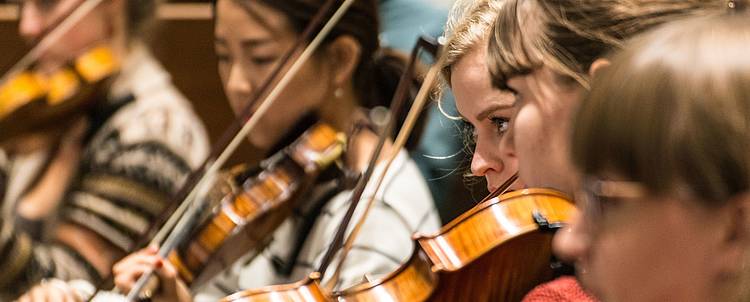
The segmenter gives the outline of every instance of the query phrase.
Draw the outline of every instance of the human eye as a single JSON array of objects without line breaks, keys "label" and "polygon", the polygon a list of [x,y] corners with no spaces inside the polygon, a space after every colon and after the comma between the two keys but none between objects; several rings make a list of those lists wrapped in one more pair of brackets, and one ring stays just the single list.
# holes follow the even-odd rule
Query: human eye
[{"label": "human eye", "polygon": [[492,124],[496,127],[498,134],[498,135],[502,135],[506,132],[508,131],[510,124],[510,119],[505,117],[501,117],[497,116],[499,117],[490,117],[489,119]]},{"label": "human eye", "polygon": [[225,53],[221,52],[216,52],[216,56],[217,60],[221,63],[227,63],[227,62],[231,61],[231,56]]},{"label": "human eye", "polygon": [[231,61],[232,58],[228,48],[223,40],[219,40],[217,39],[214,46],[214,52],[218,61],[221,62],[227,62]]},{"label": "human eye", "polygon": [[252,56],[248,59],[256,66],[265,66],[273,63],[277,61],[277,57],[273,56]]}]

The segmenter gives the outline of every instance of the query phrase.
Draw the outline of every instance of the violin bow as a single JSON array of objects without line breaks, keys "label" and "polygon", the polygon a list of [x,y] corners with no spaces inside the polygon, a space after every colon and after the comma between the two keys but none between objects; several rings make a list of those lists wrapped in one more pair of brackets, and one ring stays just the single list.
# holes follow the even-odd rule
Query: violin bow
[{"label": "violin bow", "polygon": [[[156,243],[159,238],[166,237],[160,247],[158,254],[162,257],[166,257],[187,234],[200,213],[200,206],[194,202],[199,193],[210,186],[210,175],[215,175],[236,149],[247,134],[255,127],[262,116],[268,110],[288,84],[301,68],[304,63],[309,59],[348,10],[355,0],[344,0],[310,43],[296,59],[290,68],[263,100],[260,104],[258,109],[244,124],[240,130],[216,159],[210,163],[209,167],[204,175],[193,188],[184,201],[184,213],[180,212],[171,217],[180,217],[174,220],[174,227],[167,225],[159,232],[152,242]],[[127,301],[135,301],[154,273],[153,269],[142,275],[128,294],[126,298]],[[321,8],[316,16],[322,18],[328,12],[327,8],[331,7],[336,0],[330,0]],[[319,22],[316,17],[308,26],[313,30]]]},{"label": "violin bow", "polygon": [[[172,199],[174,201],[164,208],[159,216],[137,242],[129,248],[128,253],[147,244],[158,244],[163,242],[190,206],[192,198],[197,193],[198,183],[205,182],[210,170],[217,171],[221,166],[240,144],[244,135],[239,132],[248,132],[252,129],[245,129],[253,115],[263,112],[257,111],[253,113],[253,109],[263,96],[267,96],[279,76],[292,60],[295,54],[305,50],[305,42],[314,38],[315,31],[323,22],[325,17],[332,9],[337,0],[328,0],[322,5],[290,49],[281,57],[280,63],[276,65],[269,75],[249,98],[248,104],[244,107],[239,115],[225,130],[218,141],[213,145],[210,154],[197,169],[190,173],[182,187]],[[99,283],[89,301],[107,284],[111,283],[112,274]],[[231,148],[230,152],[225,151]],[[301,58],[300,54],[297,58]]]},{"label": "violin bow", "polygon": [[349,224],[354,214],[366,187],[373,173],[387,138],[390,137],[397,121],[396,117],[400,116],[402,110],[406,102],[411,86],[411,80],[418,57],[421,45],[419,41],[413,48],[405,71],[399,81],[395,92],[392,98],[390,107],[390,113],[387,120],[382,127],[378,127],[380,131],[376,147],[372,152],[368,165],[365,171],[358,181],[354,189],[350,198],[349,206],[337,229],[332,242],[326,252],[316,272],[323,276],[334,258],[336,252],[342,245]]},{"label": "violin bow", "polygon": [[517,170],[513,175],[508,178],[505,182],[494,191],[480,201],[479,203],[482,203],[489,200],[504,194],[505,193],[506,193],[519,177],[518,172]]},{"label": "violin bow", "polygon": [[367,218],[376,198],[375,198],[381,186],[390,167],[409,137],[422,111],[430,96],[430,93],[437,79],[442,66],[447,58],[441,54],[442,46],[434,41],[430,41],[421,37],[417,43],[417,47],[423,48],[430,52],[437,60],[430,68],[421,86],[409,111],[405,121],[394,142],[389,155],[385,162],[384,167],[381,172],[377,177],[372,196],[366,202],[363,214],[357,221],[348,237],[347,237],[342,249],[333,275],[323,287],[330,292],[338,281],[343,263]]}]

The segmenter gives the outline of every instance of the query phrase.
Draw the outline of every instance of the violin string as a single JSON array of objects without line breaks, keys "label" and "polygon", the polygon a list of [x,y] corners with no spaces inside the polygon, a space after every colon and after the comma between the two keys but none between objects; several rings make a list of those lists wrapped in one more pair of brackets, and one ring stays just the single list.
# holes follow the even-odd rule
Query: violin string
[{"label": "violin string", "polygon": [[[260,87],[249,99],[251,99],[244,108],[239,116],[224,132],[212,149],[211,153],[202,165],[200,169],[196,170],[187,180],[177,199],[182,201],[177,209],[168,208],[164,210],[163,214],[171,213],[168,220],[162,224],[163,218],[158,219],[154,226],[162,225],[162,227],[156,235],[151,239],[151,244],[162,242],[166,236],[173,228],[179,218],[183,215],[187,208],[186,201],[190,192],[186,190],[194,189],[206,174],[209,169],[213,164],[213,159],[218,158],[224,154],[230,157],[234,150],[228,154],[225,151],[232,146],[229,145],[236,144],[231,148],[236,149],[244,137],[239,134],[253,116],[261,111],[253,111],[254,107],[262,98],[271,89],[275,79],[279,76],[284,69],[293,58],[294,54],[298,52],[304,52],[303,42],[309,39],[313,39],[314,30],[322,23],[326,12],[331,11],[336,0],[330,0],[324,3],[291,48],[285,53],[281,60],[282,63],[278,64]],[[152,233],[150,229],[145,235]],[[140,242],[137,246],[141,246],[143,242]]]},{"label": "violin string", "polygon": [[[301,68],[314,53],[336,24],[341,19],[353,2],[355,0],[346,0],[342,5],[334,14],[315,38],[311,41],[309,45],[297,59],[269,94],[260,103],[260,105],[256,112],[245,122],[243,126],[215,161],[209,167],[205,175],[213,175],[217,173],[243,141],[250,131],[256,127],[261,118],[268,111]],[[196,188],[185,199],[189,202],[195,198]],[[156,235],[154,239],[162,239],[166,237],[166,232],[162,232]],[[206,182],[206,177],[195,186],[200,186],[202,182]],[[154,241],[155,244],[163,240]]]},{"label": "violin string", "polygon": [[[348,10],[355,0],[345,0],[323,27],[278,83],[260,104],[257,110],[244,125],[220,156],[212,163],[205,175],[214,175],[226,162],[249,132],[254,129],[260,119],[270,107],[305,63],[313,54],[335,26]],[[161,257],[166,257],[179,242],[187,231],[186,229],[199,211],[199,206],[187,206],[184,215],[179,219],[174,228],[178,232],[170,232],[168,237],[165,232],[156,236],[166,237],[158,252]],[[128,294],[127,301],[135,301],[138,296],[154,273],[153,269],[142,275]],[[211,185],[204,176],[188,195],[185,203],[193,203],[199,190]]]},{"label": "violin string", "polygon": [[480,203],[482,203],[501,195],[505,194],[516,181],[518,178],[518,171],[516,171],[513,175],[506,180],[500,187],[481,200]]},{"label": "violin string", "polygon": [[[315,31],[323,22],[325,15],[332,10],[336,0],[328,0],[322,6],[293,45],[282,57],[280,61],[260,87],[249,97],[249,101],[237,119],[227,127],[212,149],[210,154],[199,168],[189,175],[174,200],[180,202],[175,202],[163,210],[159,217],[144,235],[130,250],[143,246],[150,236],[152,244],[163,242],[165,238],[174,227],[190,205],[187,200],[187,196],[207,174],[208,168],[224,149],[228,147],[232,140],[236,138],[244,123],[254,114],[253,109],[256,105],[272,86],[274,82],[293,59],[295,53],[304,51],[304,41],[310,40],[314,38]],[[105,280],[97,288],[97,293],[104,285],[112,282]],[[157,231],[161,234],[150,235]],[[177,209],[173,207],[179,205]]]},{"label": "violin string", "polygon": [[410,78],[413,74],[416,61],[418,58],[419,45],[415,45],[410,56],[410,60],[404,73],[399,81],[389,108],[391,111],[387,118],[384,127],[380,127],[380,132],[378,138],[378,143],[372,152],[368,166],[362,176],[358,181],[349,201],[349,207],[341,222],[338,227],[331,244],[322,259],[317,271],[322,277],[334,258],[336,251],[342,246],[348,225],[349,225],[366,187],[371,178],[381,154],[387,138],[390,136],[397,121],[396,117],[400,116],[410,90],[411,82]]},{"label": "violin string", "polygon": [[53,29],[46,34],[36,45],[19,60],[0,78],[0,85],[4,84],[11,78],[18,74],[30,66],[47,50],[74,26],[100,4],[105,0],[87,0],[76,8]]},{"label": "violin string", "polygon": [[368,216],[369,212],[374,204],[376,194],[380,188],[390,167],[409,137],[429,97],[434,84],[445,61],[447,58],[438,51],[438,59],[429,70],[425,79],[421,86],[407,117],[394,143],[383,169],[378,176],[374,188],[373,193],[367,201],[363,213],[347,238],[338,260],[334,273],[323,287],[331,292],[333,288],[338,281],[342,267],[348,253],[351,249],[358,235]]}]

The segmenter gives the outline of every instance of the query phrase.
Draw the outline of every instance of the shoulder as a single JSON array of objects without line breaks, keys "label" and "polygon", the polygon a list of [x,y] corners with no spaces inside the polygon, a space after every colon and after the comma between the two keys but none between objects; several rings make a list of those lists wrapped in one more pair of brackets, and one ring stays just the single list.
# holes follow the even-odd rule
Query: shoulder
[{"label": "shoulder", "polygon": [[[375,228],[382,227],[383,230],[393,230],[398,229],[406,232],[408,239],[414,232],[431,232],[437,230],[439,226],[439,222],[434,202],[426,182],[416,164],[411,158],[406,151],[401,151],[388,170],[382,184],[376,194],[373,189],[377,181],[376,177],[383,171],[384,167],[383,163],[378,165],[360,201],[361,208],[374,194],[375,202],[368,219],[368,225]],[[332,222],[338,222],[348,208],[352,192],[344,191],[337,195],[326,207],[328,212],[332,214]]]},{"label": "shoulder", "polygon": [[111,96],[116,99],[130,94],[134,99],[110,117],[95,136],[93,144],[116,136],[118,143],[125,146],[146,145],[158,146],[165,149],[185,161],[186,164],[193,168],[200,164],[207,155],[209,146],[208,137],[202,122],[194,112],[190,103],[174,86],[169,75],[144,47],[137,46],[125,62],[122,73],[115,81],[111,90]]},{"label": "shoulder", "polygon": [[525,302],[541,302],[564,301],[569,301],[594,302],[595,300],[583,290],[576,278],[569,276],[565,276],[543,284],[539,285],[526,295],[523,300]]}]

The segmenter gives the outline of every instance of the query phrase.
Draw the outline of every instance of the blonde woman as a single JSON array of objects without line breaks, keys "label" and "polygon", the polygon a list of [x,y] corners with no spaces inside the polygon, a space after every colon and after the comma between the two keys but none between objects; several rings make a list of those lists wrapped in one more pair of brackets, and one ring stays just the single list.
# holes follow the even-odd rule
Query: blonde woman
[{"label": "blonde woman", "polygon": [[[470,170],[474,176],[484,177],[490,193],[517,171],[518,167],[516,154],[506,145],[501,143],[510,125],[510,120],[516,110],[514,106],[515,99],[512,94],[492,86],[486,62],[487,58],[487,47],[490,30],[500,10],[504,9],[505,0],[457,1],[446,24],[446,36],[449,40],[446,46],[447,59],[443,72],[444,79],[454,94],[461,121],[469,132],[467,136],[469,145],[474,147]],[[574,277],[566,277],[558,280],[552,293],[545,289],[540,291],[541,295],[554,295],[554,299],[567,299],[579,301],[588,301],[592,299],[581,289]],[[511,189],[523,188],[523,182],[517,181]]]},{"label": "blonde woman", "polygon": [[[510,118],[514,113],[512,106],[514,96],[491,86],[486,60],[488,35],[493,22],[505,1],[499,0],[463,0],[456,2],[449,16],[445,36],[449,39],[446,48],[447,58],[443,71],[443,79],[455,96],[456,107],[461,115],[457,118],[467,133],[467,145],[472,147],[471,173],[475,176],[485,178],[488,191],[493,191],[517,171],[516,156],[500,146],[500,139],[505,135],[510,123]],[[513,188],[523,187],[519,181]]]}]

